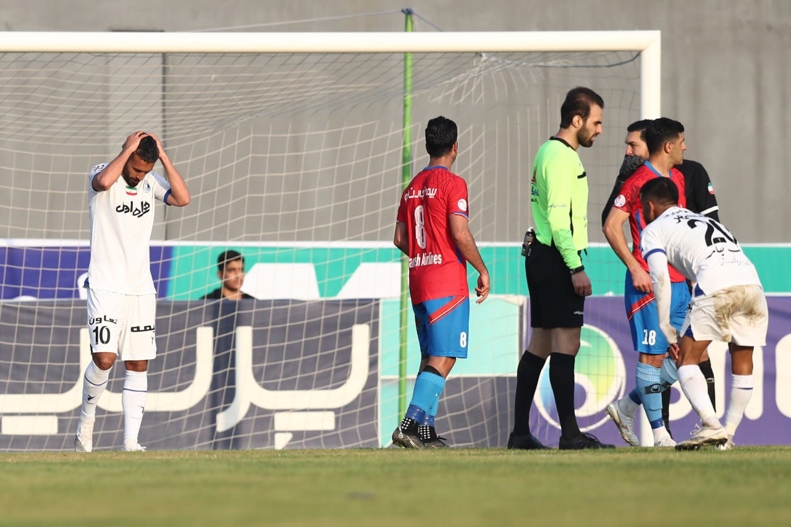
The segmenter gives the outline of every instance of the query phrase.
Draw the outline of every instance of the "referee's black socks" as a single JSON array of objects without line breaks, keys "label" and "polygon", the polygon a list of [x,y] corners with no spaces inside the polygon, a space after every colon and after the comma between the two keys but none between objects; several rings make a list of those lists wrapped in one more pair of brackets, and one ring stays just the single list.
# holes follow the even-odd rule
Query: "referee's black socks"
[{"label": "referee's black socks", "polygon": [[574,411],[574,399],[575,381],[574,374],[575,356],[558,353],[552,353],[550,357],[550,365],[549,376],[556,404],[558,416],[563,438],[567,440],[575,438],[581,434]]},{"label": "referee's black socks", "polygon": [[530,434],[529,418],[531,406],[540,376],[546,360],[534,355],[526,350],[520,360],[517,372],[517,382],[515,398],[515,415],[513,435],[518,436],[526,436]]}]

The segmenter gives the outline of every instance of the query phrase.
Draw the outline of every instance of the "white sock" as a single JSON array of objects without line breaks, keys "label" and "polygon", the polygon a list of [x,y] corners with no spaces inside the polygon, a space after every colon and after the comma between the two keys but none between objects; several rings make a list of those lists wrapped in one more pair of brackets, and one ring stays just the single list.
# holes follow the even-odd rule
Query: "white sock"
[{"label": "white sock", "polygon": [[721,426],[708,395],[707,382],[698,365],[686,365],[678,368],[678,377],[683,391],[694,409],[700,417],[704,425],[719,428]]},{"label": "white sock", "polygon": [[138,436],[144,411],[147,392],[147,372],[138,372],[127,370],[125,378],[122,396],[122,402],[124,418],[124,445],[134,445],[138,443]]},{"label": "white sock", "polygon": [[652,429],[653,436],[654,440],[654,443],[657,443],[664,439],[664,438],[669,436],[666,426],[660,426],[660,427]]},{"label": "white sock", "polygon": [[111,368],[107,370],[101,370],[92,360],[85,371],[81,414],[83,418],[90,419],[95,418],[96,408],[100,397],[106,388]]},{"label": "white sock", "polygon": [[754,384],[753,375],[734,375],[732,377],[732,384],[729,405],[726,413],[725,424],[726,430],[730,436],[735,435],[736,430],[743,417],[745,409],[751,399]]},{"label": "white sock", "polygon": [[639,407],[638,403],[637,405],[628,395],[618,400],[618,405],[621,411],[626,414],[633,417]]}]

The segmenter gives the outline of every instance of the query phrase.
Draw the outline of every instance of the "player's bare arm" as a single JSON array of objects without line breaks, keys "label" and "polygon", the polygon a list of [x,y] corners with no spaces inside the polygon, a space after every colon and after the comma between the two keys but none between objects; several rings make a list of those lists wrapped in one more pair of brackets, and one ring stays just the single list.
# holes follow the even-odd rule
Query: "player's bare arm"
[{"label": "player's bare arm", "polygon": [[163,166],[166,176],[171,187],[171,192],[168,196],[167,204],[172,206],[183,207],[189,204],[191,197],[183,178],[179,172],[168,157],[160,140],[155,134],[148,133],[156,142],[159,152],[159,159]]},{"label": "player's bare arm", "polygon": [[467,218],[457,214],[451,214],[449,217],[449,223],[452,237],[463,258],[471,264],[479,273],[476,290],[478,300],[475,302],[479,304],[487,298],[490,290],[490,279],[488,271],[481,257],[474,239],[469,227]]},{"label": "player's bare arm", "polygon": [[401,252],[408,256],[408,236],[407,225],[401,222],[397,222],[396,224],[393,243]]},{"label": "player's bare arm", "polygon": [[[651,277],[642,268],[629,249],[623,229],[623,225],[629,218],[629,213],[613,207],[607,217],[602,229],[607,240],[618,257],[626,266],[632,276],[634,287],[639,291],[645,293],[650,293],[652,289]],[[634,241],[636,244],[640,241]]]},{"label": "player's bare arm", "polygon": [[139,147],[140,140],[148,134],[142,131],[136,131],[129,135],[123,144],[121,153],[114,159],[98,174],[93,178],[92,183],[93,189],[99,192],[108,190],[121,177],[123,169],[129,158]]}]

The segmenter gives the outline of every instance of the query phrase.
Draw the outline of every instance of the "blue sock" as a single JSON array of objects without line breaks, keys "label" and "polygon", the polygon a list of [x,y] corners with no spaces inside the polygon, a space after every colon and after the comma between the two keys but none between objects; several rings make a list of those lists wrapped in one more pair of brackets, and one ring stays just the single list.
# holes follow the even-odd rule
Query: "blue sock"
[{"label": "blue sock", "polygon": [[433,425],[434,416],[437,410],[439,397],[444,389],[445,380],[442,376],[429,372],[424,371],[419,374],[415,383],[412,399],[406,413],[405,420],[410,419],[417,424],[422,424],[424,420],[429,416]]},{"label": "blue sock", "polygon": [[660,375],[662,370],[647,364],[637,363],[636,378],[637,389],[650,424],[653,430],[654,429],[664,426],[661,410],[662,410],[661,386]]},{"label": "blue sock", "polygon": [[426,412],[437,406],[439,397],[444,389],[445,383],[445,379],[441,376],[431,372],[423,371],[418,376],[414,387],[413,396],[410,404],[415,406]]},{"label": "blue sock", "polygon": [[666,357],[663,362],[661,370],[660,377],[661,383],[664,388],[668,388],[676,382],[678,381],[678,373],[676,363],[670,357]]}]

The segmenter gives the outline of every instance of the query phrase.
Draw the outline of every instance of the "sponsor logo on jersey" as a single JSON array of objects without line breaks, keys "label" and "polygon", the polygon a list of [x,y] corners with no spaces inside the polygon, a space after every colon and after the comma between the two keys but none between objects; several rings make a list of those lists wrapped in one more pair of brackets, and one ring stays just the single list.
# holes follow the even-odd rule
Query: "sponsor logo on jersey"
[{"label": "sponsor logo on jersey", "polygon": [[104,322],[108,322],[113,324],[117,324],[117,319],[109,318],[109,317],[105,315],[103,316],[91,318],[89,320],[89,324],[90,326]]},{"label": "sponsor logo on jersey", "polygon": [[155,331],[155,326],[151,325],[147,325],[143,326],[133,326],[130,328],[131,332],[142,332]]},{"label": "sponsor logo on jersey", "polygon": [[126,189],[126,194],[130,196],[136,196],[137,194],[137,189],[134,187],[128,186],[127,184]]},{"label": "sponsor logo on jersey", "polygon": [[424,188],[419,190],[410,188],[406,194],[405,192],[404,199],[405,201],[409,199],[421,199],[426,196],[430,198],[434,198],[436,194],[438,189],[434,188]]},{"label": "sponsor logo on jersey", "polygon": [[442,255],[430,253],[422,253],[417,255],[413,258],[409,258],[409,268],[420,267],[430,265],[437,265],[442,264]]},{"label": "sponsor logo on jersey", "polygon": [[147,202],[141,202],[139,207],[135,207],[135,203],[131,200],[129,204],[123,203],[115,208],[116,212],[122,214],[126,214],[131,213],[135,217],[141,217],[150,211],[151,205]]},{"label": "sponsor logo on jersey", "polygon": [[614,203],[614,205],[618,207],[623,207],[626,203],[626,197],[621,194],[620,194],[615,198]]},{"label": "sponsor logo on jersey", "polygon": [[145,193],[150,193],[151,189],[151,187],[149,183],[148,182],[144,182],[143,185],[143,189]]},{"label": "sponsor logo on jersey", "polygon": [[464,199],[460,199],[457,203],[458,208],[462,211],[467,211],[467,201]]}]

